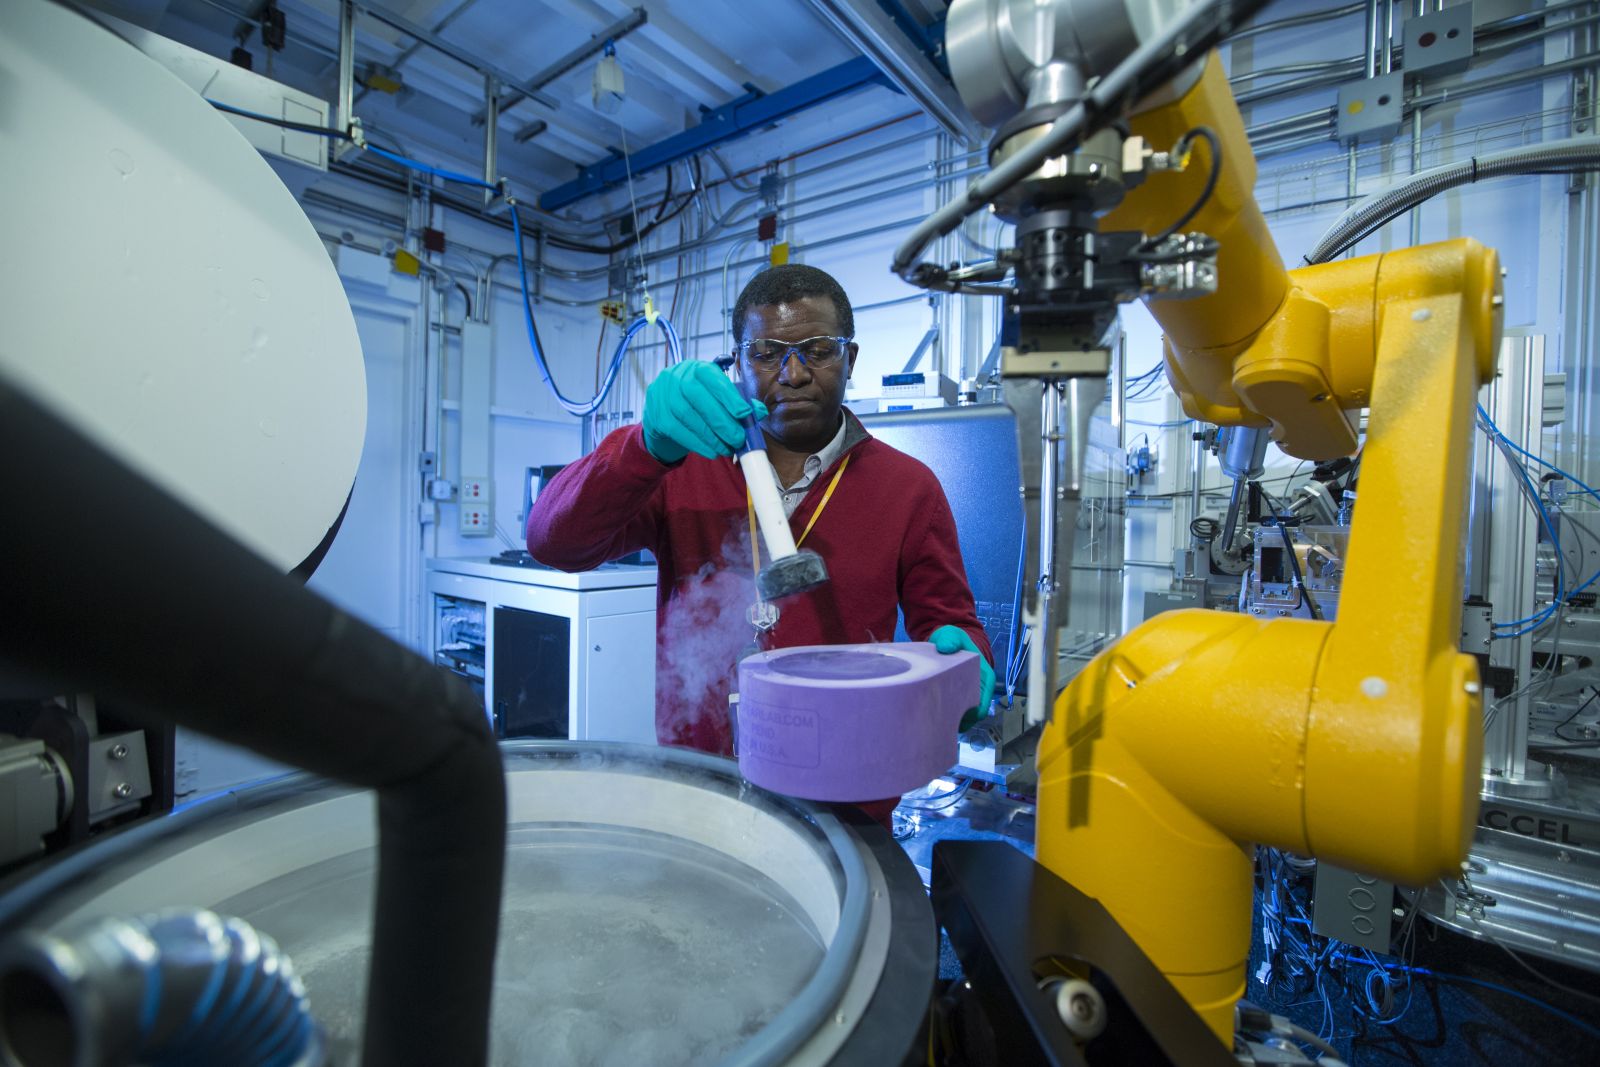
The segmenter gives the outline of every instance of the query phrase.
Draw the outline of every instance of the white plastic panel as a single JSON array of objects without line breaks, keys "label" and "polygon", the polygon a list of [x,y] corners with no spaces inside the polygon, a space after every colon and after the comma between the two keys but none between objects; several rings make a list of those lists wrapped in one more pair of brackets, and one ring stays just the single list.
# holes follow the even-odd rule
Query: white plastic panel
[{"label": "white plastic panel", "polygon": [[[0,261],[6,328],[0,332],[0,371],[273,564],[287,570],[304,560],[324,537],[351,490],[367,418],[361,352],[349,306],[320,240],[287,189],[240,133],[170,72],[99,25],[68,9],[38,0],[8,0],[0,6],[0,197],[6,205],[6,254]],[[114,544],[116,516],[108,516],[108,544]]]},{"label": "white plastic panel", "polygon": [[652,745],[657,743],[655,724],[655,614],[654,610],[589,618],[586,629],[587,639],[583,648],[586,688],[581,740],[624,741]]}]

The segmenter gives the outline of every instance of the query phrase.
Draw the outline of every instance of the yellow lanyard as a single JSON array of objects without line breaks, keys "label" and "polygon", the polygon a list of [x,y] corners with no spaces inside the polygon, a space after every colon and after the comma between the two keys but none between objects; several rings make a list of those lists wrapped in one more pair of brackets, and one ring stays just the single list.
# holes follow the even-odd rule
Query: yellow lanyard
[{"label": "yellow lanyard", "polygon": [[[801,546],[830,500],[850,460],[850,455],[847,452],[800,536],[796,541],[796,548]],[[759,545],[753,501],[747,485],[747,509],[752,548],[753,572],[759,572]]]}]

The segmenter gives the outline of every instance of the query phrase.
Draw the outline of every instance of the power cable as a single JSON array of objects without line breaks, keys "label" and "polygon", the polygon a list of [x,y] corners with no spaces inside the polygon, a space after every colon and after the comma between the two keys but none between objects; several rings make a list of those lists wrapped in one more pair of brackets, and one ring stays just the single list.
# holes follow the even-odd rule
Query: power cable
[{"label": "power cable", "polygon": [[[515,245],[526,331],[542,379],[562,408],[575,417],[587,417],[600,409],[611,391],[633,338],[651,322],[644,317],[637,318],[625,330],[612,358],[600,388],[592,398],[584,401],[574,401],[564,395],[554,380],[544,353],[533,313],[531,294],[527,276],[522,233],[515,199],[509,202]],[[670,362],[682,360],[681,341],[670,320],[663,316],[657,316],[654,323],[665,333]]]},{"label": "power cable", "polygon": [[207,98],[204,101],[218,111],[286,129],[324,137],[334,140],[352,141],[351,135],[348,131],[272,117]]},{"label": "power cable", "polygon": [[1214,192],[1221,173],[1222,157],[1220,141],[1214,131],[1205,126],[1197,126],[1185,133],[1174,146],[1173,153],[1181,158],[1182,165],[1186,167],[1194,139],[1204,139],[1209,147],[1209,172],[1199,196],[1193,204],[1172,223],[1157,234],[1140,243],[1135,249],[1135,253],[1146,253],[1134,257],[1148,259],[1148,254],[1163,242],[1180,231],[1198,214],[1209,201]]}]

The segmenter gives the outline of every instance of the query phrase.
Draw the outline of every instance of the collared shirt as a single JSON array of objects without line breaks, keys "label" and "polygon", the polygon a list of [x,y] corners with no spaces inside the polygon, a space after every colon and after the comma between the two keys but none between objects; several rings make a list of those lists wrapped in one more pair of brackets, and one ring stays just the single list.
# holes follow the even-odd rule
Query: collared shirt
[{"label": "collared shirt", "polygon": [[832,467],[844,451],[848,421],[841,416],[840,427],[830,442],[818,452],[807,457],[800,478],[791,486],[784,488],[774,469],[774,477],[777,482],[786,516],[792,516],[819,475]]}]

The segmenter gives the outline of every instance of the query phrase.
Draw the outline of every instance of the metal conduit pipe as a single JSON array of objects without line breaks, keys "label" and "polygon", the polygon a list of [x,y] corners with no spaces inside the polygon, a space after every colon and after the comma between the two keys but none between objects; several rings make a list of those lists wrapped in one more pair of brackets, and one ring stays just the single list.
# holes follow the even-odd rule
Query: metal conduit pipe
[{"label": "metal conduit pipe", "polygon": [[[746,197],[737,202],[720,216],[711,220],[712,235],[687,243],[643,254],[646,264],[672,258],[728,240],[716,233],[736,221],[729,218],[735,211],[758,201],[760,197]],[[969,168],[963,171],[940,175],[921,182],[879,191],[873,196],[820,211],[789,218],[788,223],[808,221],[833,210],[841,210],[891,196],[919,190],[941,182],[956,181],[978,172],[981,168]],[[509,223],[501,217],[485,215],[478,204],[435,192],[434,200],[443,206],[472,216],[482,221],[509,229]],[[540,271],[567,281],[592,281],[609,275],[609,265],[590,268],[565,268],[542,263]],[[827,199],[849,190],[872,187],[881,178],[837,189],[822,191],[791,202],[790,207]],[[897,174],[912,174],[949,165],[955,160],[945,160],[922,165]],[[370,173],[358,168],[343,168],[338,172],[358,180],[368,180]],[[956,160],[970,159],[983,153],[967,153]],[[336,199],[326,194],[314,194],[332,202]],[[373,183],[388,188],[388,182],[380,180]]]},{"label": "metal conduit pipe", "polygon": [[1427,108],[1444,102],[1566,73],[1587,69],[1600,65],[1600,53],[1592,53],[1561,61],[1536,66],[1523,71],[1513,72],[1454,89],[1439,90],[1419,96],[1410,103],[1412,107]]},{"label": "metal conduit pipe", "polygon": [[[852,314],[860,314],[868,312],[911,303],[927,303],[927,295],[918,294],[860,305],[852,305]],[[681,337],[681,342],[690,342],[725,336],[727,331],[723,329],[719,329]],[[663,340],[632,344],[630,351],[658,348],[664,346]]]},{"label": "metal conduit pipe", "polygon": [[1318,109],[1249,127],[1246,132],[1253,147],[1261,140],[1269,140],[1276,137],[1305,132],[1312,129],[1331,129],[1335,116],[1335,109],[1331,107]]},{"label": "metal conduit pipe", "polygon": [[[808,240],[805,244],[806,250],[825,247],[856,239],[905,228],[921,220],[921,216],[908,218],[863,229],[853,230],[822,239]],[[688,280],[720,274],[722,269],[720,265],[684,274],[676,280]],[[766,261],[766,255],[735,261],[730,266],[739,267],[755,265]],[[737,237],[727,239],[742,240],[747,238]]]},{"label": "metal conduit pipe", "polygon": [[1365,76],[1370,79],[1380,73],[1379,65],[1384,21],[1382,15],[1383,9],[1390,6],[1389,0],[1368,0],[1366,15],[1366,45],[1361,59],[1364,64]]},{"label": "metal conduit pipe", "polygon": [[[330,164],[329,173],[405,195],[409,182],[400,173],[385,169],[335,162]],[[510,229],[510,222],[505,217],[486,213],[481,201],[455,195],[446,188],[429,188],[430,199],[438,205],[472,216],[483,222]],[[569,239],[578,240],[592,239],[604,235],[602,228],[586,229],[581,232],[573,230],[574,222],[524,206],[524,215],[534,217],[529,229],[537,227]]]},{"label": "metal conduit pipe", "polygon": [[1520,35],[1509,36],[1499,41],[1491,48],[1475,51],[1475,56],[1481,57],[1499,54],[1540,40],[1555,33],[1578,29],[1600,22],[1600,14],[1590,14],[1547,25]]},{"label": "metal conduit pipe", "polygon": [[[924,130],[785,177],[786,182],[836,169],[846,164],[876,155],[886,150],[925,141],[936,132]],[[453,195],[447,190],[431,190],[432,200],[441,205],[509,230],[509,222],[500,216],[486,214],[479,203]],[[333,172],[400,193],[406,188],[397,175],[355,166],[335,164]],[[582,268],[563,268],[541,263],[542,272],[570,281],[591,281],[607,276],[610,267]],[[982,158],[987,154],[981,150],[944,160],[938,160],[898,173],[907,174],[954,165],[959,162]],[[647,263],[681,255],[705,246],[703,238],[698,242],[646,254]],[[744,197],[711,223],[713,233],[732,223],[731,216],[743,207],[758,201],[759,197]],[[574,221],[524,207],[524,217],[530,217],[542,224],[553,219],[557,226],[544,226],[547,230],[572,226]],[[831,190],[794,201],[789,207],[837,195],[843,190]],[[593,227],[585,236],[591,238],[605,235],[603,218],[584,224]],[[955,180],[975,171],[970,168],[964,172],[943,175],[939,180]],[[886,191],[883,195],[894,195],[927,186],[921,185]],[[874,126],[868,126],[836,140],[869,132]],[[866,187],[872,183],[863,182],[847,188]]]},{"label": "metal conduit pipe", "polygon": [[[1446,102],[1493,91],[1523,83],[1600,66],[1600,52],[1502,75],[1449,90],[1441,90],[1415,98],[1407,103],[1408,108],[1423,109]],[[1269,136],[1263,138],[1264,143],[1257,145],[1255,131],[1251,130],[1252,147],[1258,158],[1290,152],[1327,143],[1333,129],[1333,110],[1325,109],[1326,119],[1316,136],[1278,141]]]},{"label": "metal conduit pipe", "polygon": [[[1329,62],[1324,72],[1249,90],[1236,95],[1236,101],[1242,107],[1283,96],[1339,84],[1358,74],[1367,57],[1352,57]],[[1590,16],[1563,21],[1549,22],[1535,30],[1474,49],[1474,57],[1482,59],[1501,55],[1551,35],[1588,25],[1600,16]],[[1475,41],[1492,40],[1524,23],[1523,17],[1483,24],[1475,33]],[[1368,77],[1381,73],[1382,55],[1382,44],[1380,40],[1375,63],[1367,65]],[[1542,9],[1541,15],[1591,4],[1594,0],[1581,0],[1577,3]],[[1391,54],[1391,62],[1401,57],[1403,49],[1394,48]],[[1245,77],[1258,77],[1260,72],[1240,76]]]},{"label": "metal conduit pipe", "polygon": [[1224,44],[1270,32],[1320,23],[1362,12],[1367,6],[1365,0],[1358,0],[1358,2],[1329,10],[1314,12],[1250,26],[1235,32],[1225,39]]},{"label": "metal conduit pipe", "polygon": [[1590,136],[1495,152],[1423,171],[1390,188],[1368,197],[1344,213],[1304,257],[1307,264],[1325,262],[1351,240],[1362,236],[1368,228],[1394,217],[1447,189],[1491,178],[1544,171],[1600,168],[1600,137]]},{"label": "metal conduit pipe", "polygon": [[[984,169],[979,167],[955,173],[943,175],[879,191],[873,195],[859,198],[825,208],[788,217],[784,221],[790,225],[814,220],[838,211],[877,203],[888,197],[902,195],[946,183],[959,181]],[[686,243],[644,253],[642,259],[648,265],[700,250],[711,248],[730,240],[742,239],[745,235],[713,233],[715,234]],[[597,280],[609,276],[609,265],[592,268],[559,268],[544,266],[540,269],[564,280],[577,281]],[[813,202],[836,194],[832,192],[815,194],[802,202]],[[510,257],[502,256],[495,262],[509,261]]]},{"label": "metal conduit pipe", "polygon": [[[879,155],[883,152],[925,141],[936,135],[936,131],[923,131],[875,146],[808,169],[796,171],[782,177],[786,184],[800,179],[835,170],[842,166]],[[729,181],[734,188],[753,195],[745,196],[723,215],[731,214],[740,204],[760,201],[759,186],[746,187]],[[630,209],[621,208],[594,221],[601,224],[620,220],[629,216]],[[875,124],[830,140],[842,141],[861,135],[874,129]],[[975,152],[961,158],[978,158],[985,153]],[[813,151],[817,149],[802,149],[801,152]]]},{"label": "metal conduit pipe", "polygon": [[[826,247],[906,227],[915,223],[920,218],[912,218],[805,242],[807,249]],[[492,280],[492,275],[502,264],[512,262],[515,256],[508,254],[495,257],[491,264],[490,286],[520,296],[520,285]],[[674,276],[662,284],[671,285],[721,274],[724,267],[716,266],[697,270]],[[547,296],[541,298],[542,302],[572,307],[591,307],[594,300],[568,300]],[[767,261],[763,255],[730,262],[729,269],[753,266]],[[749,236],[731,235],[709,242],[707,246],[725,241],[747,241]],[[921,295],[910,299],[926,300],[927,296]],[[604,276],[607,272],[601,269],[596,276]],[[631,347],[650,347],[646,344]]]},{"label": "metal conduit pipe", "polygon": [[1229,84],[1235,86],[1266,77],[1280,77],[1296,74],[1328,72],[1331,67],[1358,66],[1363,62],[1358,56],[1344,60],[1319,61],[1310,63],[1292,64],[1249,71],[1230,76]]},{"label": "metal conduit pipe", "polygon": [[[935,160],[902,170],[879,175],[867,180],[794,199],[785,206],[790,208],[858,189],[871,187],[881,182],[914,175],[986,157],[986,151],[980,150],[942,159]],[[802,178],[834,170],[850,162],[877,154],[882,151],[907,141],[883,146],[807,171],[784,176],[784,183],[789,184]],[[716,226],[726,225],[731,216],[747,205],[759,202],[761,197],[753,195],[742,198],[714,220]],[[976,173],[979,168],[968,168],[963,174]],[[920,136],[906,141],[924,139]]]}]

